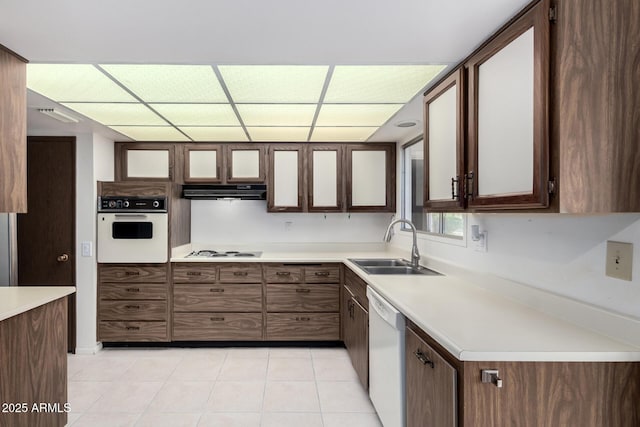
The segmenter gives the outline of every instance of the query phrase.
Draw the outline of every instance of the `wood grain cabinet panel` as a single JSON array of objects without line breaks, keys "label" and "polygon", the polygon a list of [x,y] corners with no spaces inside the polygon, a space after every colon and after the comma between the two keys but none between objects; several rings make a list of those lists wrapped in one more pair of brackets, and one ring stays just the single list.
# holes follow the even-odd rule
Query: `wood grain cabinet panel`
[{"label": "wood grain cabinet panel", "polygon": [[179,312],[207,312],[211,311],[220,312],[262,312],[262,284],[247,284],[235,283],[233,284],[213,284],[207,285],[201,284],[197,285],[179,284],[174,286],[174,296],[173,303],[174,311]]},{"label": "wood grain cabinet panel", "polygon": [[167,300],[167,287],[165,283],[101,283],[99,287],[99,298],[102,300],[160,300]]},{"label": "wood grain cabinet panel", "polygon": [[305,283],[340,283],[340,267],[336,265],[332,266],[305,267]]},{"label": "wood grain cabinet panel", "polygon": [[180,264],[173,264],[172,269],[173,283],[216,283],[218,276],[218,265],[214,264],[192,263],[184,263]]},{"label": "wood grain cabinet panel", "polygon": [[149,283],[165,283],[167,278],[167,268],[165,264],[159,265],[125,264],[102,264],[100,267],[100,281],[105,282]]},{"label": "wood grain cabinet panel", "polygon": [[347,285],[342,286],[343,300],[343,306],[341,314],[343,340],[352,364],[363,387],[368,390],[369,384],[369,324],[368,308],[361,305],[355,298],[354,294]]},{"label": "wood grain cabinet panel", "polygon": [[219,268],[220,276],[219,281],[222,283],[262,283],[262,270],[261,265],[257,264],[241,263],[230,265],[224,265]]},{"label": "wood grain cabinet panel", "polygon": [[109,300],[100,302],[100,310],[99,315],[101,320],[136,320],[163,321],[167,319],[168,311],[168,306],[166,301],[131,301]]},{"label": "wood grain cabinet panel", "polygon": [[27,126],[26,65],[27,61],[0,45],[0,98],[0,212],[15,212],[22,213],[27,212],[27,153],[26,136]]},{"label": "wood grain cabinet panel", "polygon": [[266,283],[301,283],[304,276],[304,271],[302,267],[291,265],[264,265],[264,272]]},{"label": "wood grain cabinet panel", "polygon": [[156,341],[160,342],[167,341],[168,333],[168,323],[165,321],[100,321],[98,325],[98,340],[109,342],[139,342]]},{"label": "wood grain cabinet panel", "polygon": [[267,313],[266,320],[266,338],[269,340],[302,340],[315,341],[336,340],[340,339],[340,313],[310,313]]},{"label": "wood grain cabinet panel", "polygon": [[261,340],[263,335],[262,332],[262,313],[215,313],[174,313],[173,336],[174,340],[187,340],[191,341],[210,340],[210,341],[221,340],[235,341],[242,340]]},{"label": "wood grain cabinet panel", "polygon": [[339,311],[339,284],[324,284],[308,285],[286,284],[267,284],[266,289],[266,303],[268,312],[335,312]]}]

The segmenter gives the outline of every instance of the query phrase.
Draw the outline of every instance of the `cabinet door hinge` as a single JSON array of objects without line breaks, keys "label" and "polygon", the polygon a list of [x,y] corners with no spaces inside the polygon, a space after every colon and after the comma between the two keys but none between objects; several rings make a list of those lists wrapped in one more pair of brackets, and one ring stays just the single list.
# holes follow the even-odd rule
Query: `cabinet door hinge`
[{"label": "cabinet door hinge", "polygon": [[557,19],[557,6],[555,5],[553,6],[551,6],[549,10],[549,19],[552,23],[556,23]]},{"label": "cabinet door hinge", "polygon": [[555,194],[556,190],[556,179],[554,178],[548,181],[548,193],[551,194]]}]

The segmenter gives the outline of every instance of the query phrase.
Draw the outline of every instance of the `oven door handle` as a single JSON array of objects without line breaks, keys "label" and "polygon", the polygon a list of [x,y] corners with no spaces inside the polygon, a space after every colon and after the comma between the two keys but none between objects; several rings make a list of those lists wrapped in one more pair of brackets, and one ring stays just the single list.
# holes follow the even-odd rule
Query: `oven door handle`
[{"label": "oven door handle", "polygon": [[115,214],[115,218],[118,219],[125,219],[129,218],[134,219],[142,219],[147,218],[147,215],[145,214]]}]

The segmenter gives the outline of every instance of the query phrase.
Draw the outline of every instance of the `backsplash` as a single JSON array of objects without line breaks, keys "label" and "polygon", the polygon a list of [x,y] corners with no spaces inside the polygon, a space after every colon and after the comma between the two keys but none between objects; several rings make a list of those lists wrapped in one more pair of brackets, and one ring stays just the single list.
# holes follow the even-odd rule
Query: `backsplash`
[{"label": "backsplash", "polygon": [[390,221],[392,214],[386,213],[309,213],[267,213],[265,201],[230,200],[192,200],[192,216],[191,243],[237,244],[266,242],[281,243],[299,243],[356,242],[360,243],[381,242],[386,227]]}]

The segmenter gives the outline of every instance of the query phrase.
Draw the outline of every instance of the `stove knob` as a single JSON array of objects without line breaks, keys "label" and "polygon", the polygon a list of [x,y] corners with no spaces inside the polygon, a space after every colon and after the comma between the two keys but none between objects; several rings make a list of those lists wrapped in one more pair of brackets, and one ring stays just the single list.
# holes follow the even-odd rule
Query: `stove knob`
[{"label": "stove knob", "polygon": [[131,203],[127,200],[126,199],[123,203],[123,207],[126,208],[128,208],[130,204]]},{"label": "stove knob", "polygon": [[160,206],[160,202],[156,200],[157,201],[153,201],[152,205],[154,208],[158,208]]},{"label": "stove knob", "polygon": [[117,203],[113,200],[112,200],[108,202],[108,207],[111,208],[115,208],[116,204]]}]

